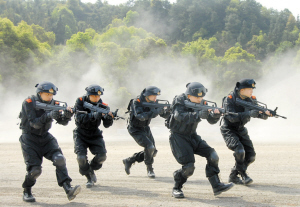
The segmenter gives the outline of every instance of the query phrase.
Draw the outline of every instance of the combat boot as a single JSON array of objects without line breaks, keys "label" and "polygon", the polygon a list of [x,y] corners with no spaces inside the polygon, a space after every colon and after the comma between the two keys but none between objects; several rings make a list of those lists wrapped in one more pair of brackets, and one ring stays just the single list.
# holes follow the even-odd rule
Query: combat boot
[{"label": "combat boot", "polygon": [[130,173],[130,169],[133,163],[134,165],[135,161],[134,158],[130,157],[129,158],[123,159],[123,163],[125,167],[125,171],[128,176]]},{"label": "combat boot", "polygon": [[23,201],[28,202],[35,202],[36,201],[31,192],[31,188],[24,188],[23,195]]},{"label": "combat boot", "polygon": [[67,181],[63,183],[63,187],[67,195],[69,201],[73,200],[76,196],[76,195],[80,193],[81,189],[80,185],[76,185],[75,187],[71,187],[71,186],[70,182]]},{"label": "combat boot", "polygon": [[155,178],[155,174],[153,170],[152,165],[147,165],[147,174],[149,178]]},{"label": "combat boot", "polygon": [[92,188],[94,184],[94,182],[93,182],[91,177],[90,174],[90,173],[86,175],[85,175],[87,179],[86,188]]},{"label": "combat boot", "polygon": [[214,175],[214,176],[208,178],[211,185],[213,189],[214,194],[215,196],[221,194],[221,193],[226,191],[230,189],[235,185],[232,183],[227,184],[221,183],[218,175]]},{"label": "combat boot", "polygon": [[243,184],[243,182],[238,175],[239,174],[237,170],[233,169],[232,169],[231,173],[230,173],[228,182],[230,183],[231,182],[235,184]]},{"label": "combat boot", "polygon": [[97,178],[94,172],[95,171],[90,168],[90,170],[89,174],[91,178],[91,181],[95,183],[97,182]]},{"label": "combat boot", "polygon": [[173,188],[172,193],[172,197],[177,198],[184,198],[184,195],[182,189],[181,191],[182,187],[182,184],[176,183],[175,182],[175,186]]},{"label": "combat boot", "polygon": [[246,185],[248,185],[252,183],[253,181],[247,174],[245,171],[239,171],[239,172],[241,175],[243,184]]}]

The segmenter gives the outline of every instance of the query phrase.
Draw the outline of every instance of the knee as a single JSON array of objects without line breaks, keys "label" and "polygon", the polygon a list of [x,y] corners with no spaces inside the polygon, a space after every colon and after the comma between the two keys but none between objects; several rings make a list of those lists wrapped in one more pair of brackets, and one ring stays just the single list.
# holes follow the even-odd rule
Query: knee
[{"label": "knee", "polygon": [[244,161],[245,157],[245,151],[243,147],[244,146],[239,145],[235,148],[234,153],[234,155],[237,161],[242,161],[240,162]]},{"label": "knee", "polygon": [[106,159],[107,158],[106,153],[102,153],[104,154],[96,154],[94,158],[94,161],[99,164],[103,164]]},{"label": "knee", "polygon": [[55,166],[61,167],[66,165],[66,160],[64,156],[60,153],[55,153],[57,154],[54,154],[52,159],[54,167]]},{"label": "knee", "polygon": [[187,178],[193,175],[195,168],[194,163],[188,163],[188,164],[183,166],[182,169],[182,173],[183,177]]},{"label": "knee", "polygon": [[155,146],[153,145],[149,145],[151,146],[147,146],[145,150],[147,153],[148,154],[151,156],[153,156],[156,150]]},{"label": "knee", "polygon": [[77,161],[80,166],[82,166],[86,165],[87,161],[87,156],[86,155],[82,155],[78,154],[77,157]]},{"label": "knee", "polygon": [[210,154],[210,156],[208,158],[208,162],[213,165],[217,166],[219,161],[219,158],[217,153],[214,149]]},{"label": "knee", "polygon": [[41,175],[42,171],[41,166],[33,166],[29,172],[28,171],[28,176],[31,180],[35,180]]}]

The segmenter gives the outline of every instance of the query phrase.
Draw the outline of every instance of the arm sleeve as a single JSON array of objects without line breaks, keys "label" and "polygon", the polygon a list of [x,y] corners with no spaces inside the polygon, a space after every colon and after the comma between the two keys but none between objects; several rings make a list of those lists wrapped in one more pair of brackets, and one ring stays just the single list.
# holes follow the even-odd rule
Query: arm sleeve
[{"label": "arm sleeve", "polygon": [[250,114],[249,111],[241,112],[236,112],[235,108],[234,107],[235,104],[233,100],[228,97],[224,100],[224,106],[226,111],[229,112],[237,113],[239,115],[234,115],[230,114],[226,115],[225,116],[226,119],[233,123],[238,122],[240,122],[244,120],[244,119],[248,119],[250,118]]},{"label": "arm sleeve", "polygon": [[36,114],[34,106],[32,101],[30,102],[25,101],[23,104],[23,108],[25,113],[26,113],[26,116],[28,119],[30,126],[36,129],[40,129],[41,128],[48,122],[52,121],[52,119],[48,118],[47,119],[47,114],[45,113],[40,117],[36,117]]},{"label": "arm sleeve", "polygon": [[174,116],[175,120],[179,121],[180,122],[186,122],[184,123],[188,124],[196,122],[199,122],[200,119],[198,113],[196,112],[185,112],[184,109],[185,108],[184,105],[179,104],[175,104],[174,107]]},{"label": "arm sleeve", "polygon": [[[85,124],[90,121],[97,121],[93,119],[92,113],[75,113],[75,117],[76,121],[80,123],[81,124]],[[83,106],[83,99],[82,101],[79,97],[76,101],[75,106],[76,109],[80,111],[86,111]]]},{"label": "arm sleeve", "polygon": [[143,121],[143,117],[146,120],[153,118],[154,118],[158,115],[157,113],[153,113],[153,111],[145,112],[144,111],[142,105],[136,100],[133,101],[132,109],[135,117],[139,120]]}]

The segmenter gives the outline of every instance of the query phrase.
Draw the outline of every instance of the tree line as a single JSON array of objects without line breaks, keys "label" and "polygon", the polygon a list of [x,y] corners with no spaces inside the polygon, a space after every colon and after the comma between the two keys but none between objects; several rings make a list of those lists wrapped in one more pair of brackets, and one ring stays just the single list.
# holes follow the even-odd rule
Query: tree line
[{"label": "tree line", "polygon": [[214,83],[220,93],[229,88],[224,83],[231,83],[242,77],[248,77],[259,78],[267,73],[272,66],[276,65],[288,50],[291,54],[290,66],[300,67],[300,23],[299,16],[295,18],[289,10],[278,11],[266,8],[254,0],[179,0],[172,4],[166,0],[130,0],[126,3],[115,6],[99,0],[95,4],[89,3],[83,3],[79,0],[0,0],[0,72],[2,85],[8,86],[12,79],[17,82],[26,82],[35,78],[37,68],[43,67],[58,70],[62,73],[79,78],[85,71],[86,64],[96,62],[100,64],[107,77],[113,77],[118,79],[118,86],[126,95],[128,91],[125,77],[133,77],[139,69],[139,62],[148,58],[156,57],[156,65],[167,58],[175,62],[179,58],[185,58],[189,60],[186,67],[191,73],[200,73],[214,77]]}]

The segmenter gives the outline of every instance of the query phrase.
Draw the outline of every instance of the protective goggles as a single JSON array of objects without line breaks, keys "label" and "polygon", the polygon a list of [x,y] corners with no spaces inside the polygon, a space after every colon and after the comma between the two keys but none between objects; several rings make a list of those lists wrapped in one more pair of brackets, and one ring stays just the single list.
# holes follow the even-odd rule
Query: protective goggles
[{"label": "protective goggles", "polygon": [[197,88],[191,89],[192,93],[195,94],[196,94],[200,97],[204,96],[207,92],[208,90],[204,87],[200,87],[202,88]]},{"label": "protective goggles", "polygon": [[161,92],[160,89],[156,88],[152,89],[150,91],[155,94],[160,95]]},{"label": "protective goggles", "polygon": [[36,87],[43,90],[44,91],[49,91],[51,93],[58,91],[58,88],[55,86],[51,84],[45,84],[41,85],[37,84]]},{"label": "protective goggles", "polygon": [[87,86],[86,90],[87,92],[96,93],[99,95],[103,94],[103,90],[104,92],[103,88],[102,88],[99,86],[96,86],[89,88]]},{"label": "protective goggles", "polygon": [[256,83],[254,79],[251,79],[246,81],[248,85],[256,84]]}]

